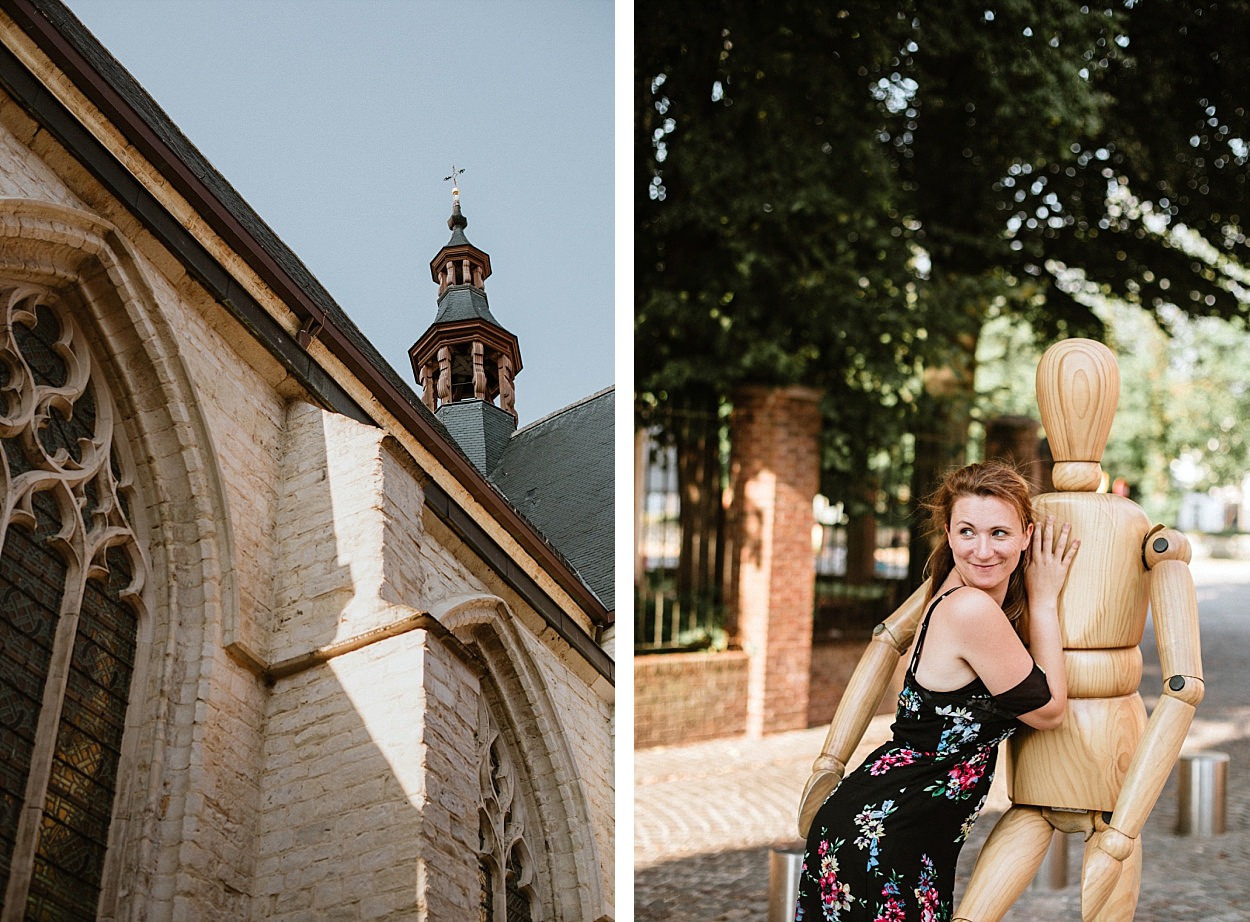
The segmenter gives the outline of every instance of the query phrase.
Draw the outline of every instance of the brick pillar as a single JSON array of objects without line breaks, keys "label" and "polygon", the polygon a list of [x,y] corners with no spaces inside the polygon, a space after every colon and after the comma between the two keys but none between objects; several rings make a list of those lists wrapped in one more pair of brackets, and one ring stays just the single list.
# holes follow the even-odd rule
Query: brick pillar
[{"label": "brick pillar", "polygon": [[1049,479],[1050,463],[1043,464],[1040,453],[1039,422],[1027,416],[998,416],[987,421],[985,425],[985,445],[984,456],[986,460],[1003,460],[1014,465],[1029,482],[1033,493],[1046,492],[1052,488]]},{"label": "brick pillar", "polygon": [[814,596],[813,499],[819,487],[819,393],[811,389],[747,387],[735,394],[731,427],[735,576],[731,597],[736,604],[737,638],[749,656],[746,729],[751,736],[807,726]]}]

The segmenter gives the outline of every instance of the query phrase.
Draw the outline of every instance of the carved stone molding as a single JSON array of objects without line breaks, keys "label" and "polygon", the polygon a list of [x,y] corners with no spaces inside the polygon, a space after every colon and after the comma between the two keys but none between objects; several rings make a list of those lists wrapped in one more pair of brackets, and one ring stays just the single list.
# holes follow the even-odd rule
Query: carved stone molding
[{"label": "carved stone molding", "polygon": [[[112,453],[115,419],[112,401],[99,375],[94,375],[83,332],[51,291],[33,285],[0,285],[0,496],[0,549],[11,523],[34,528],[33,495],[46,490],[55,497],[62,519],[56,540],[70,559],[66,561],[88,578],[103,576],[107,569],[103,559],[107,548],[135,541],[127,514],[132,486]],[[140,591],[145,568],[135,568],[136,583],[127,590],[130,595]]]},{"label": "carved stone molding", "polygon": [[128,473],[114,452],[115,414],[112,397],[93,365],[87,342],[71,311],[52,290],[31,284],[0,284],[0,578],[10,652],[2,671],[4,692],[17,707],[6,708],[0,734],[14,761],[5,772],[3,796],[9,804],[22,804],[15,828],[6,829],[7,873],[3,886],[6,920],[26,913],[95,911],[103,884],[105,855],[142,612],[140,597],[148,569],[128,516],[133,494]]},{"label": "carved stone molding", "polygon": [[479,813],[479,865],[482,882],[482,922],[535,922],[541,903],[538,893],[534,857],[528,842],[527,810],[522,788],[525,783],[486,703],[484,695],[479,700],[478,758],[480,790]]}]

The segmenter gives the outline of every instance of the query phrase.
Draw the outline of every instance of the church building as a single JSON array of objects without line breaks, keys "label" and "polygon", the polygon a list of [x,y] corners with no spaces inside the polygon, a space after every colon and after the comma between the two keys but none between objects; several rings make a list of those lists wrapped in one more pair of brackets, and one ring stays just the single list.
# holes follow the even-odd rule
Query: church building
[{"label": "church building", "polygon": [[154,922],[372,919],[504,922],[605,922],[614,918],[613,390],[595,393],[541,420],[519,425],[523,343],[505,328],[508,305],[488,305],[489,255],[470,242],[458,192],[452,194],[449,242],[431,259],[427,326],[414,326],[411,381],[394,372],[306,268],[59,0],[0,0],[0,919],[147,920]]}]

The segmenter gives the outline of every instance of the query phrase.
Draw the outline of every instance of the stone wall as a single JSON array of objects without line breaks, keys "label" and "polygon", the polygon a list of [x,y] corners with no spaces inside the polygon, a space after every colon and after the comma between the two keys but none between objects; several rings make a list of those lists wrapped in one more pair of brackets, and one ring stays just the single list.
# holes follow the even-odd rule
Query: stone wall
[{"label": "stone wall", "polygon": [[[126,427],[120,452],[133,462],[136,532],[141,534],[150,571],[142,588],[143,620],[100,911],[102,919],[215,920],[352,917],[467,919],[476,913],[479,762],[474,736],[483,680],[508,690],[507,730],[538,760],[532,779],[545,833],[531,843],[543,863],[542,918],[612,918],[614,803],[611,688],[423,506],[422,470],[388,433],[312,407],[283,368],[44,133],[0,93],[0,211],[14,212],[4,243],[21,279],[56,285],[81,313]],[[428,612],[459,612],[470,597],[477,615],[446,627]]]},{"label": "stone wall", "polygon": [[[386,877],[416,883],[417,908],[435,918],[459,918],[476,912],[479,766],[474,734],[481,681],[492,681],[513,715],[496,715],[511,745],[529,747],[517,764],[527,766],[541,811],[529,847],[545,861],[534,896],[545,902],[543,917],[570,917],[567,909],[557,914],[559,884],[571,881],[579,918],[600,918],[610,886],[613,791],[609,705],[557,654],[523,625],[537,617],[520,618],[499,595],[499,581],[473,572],[422,508],[421,490],[411,469],[379,430],[299,402],[289,409],[279,527],[278,599],[268,657],[277,671],[314,653],[371,637],[367,645],[307,666],[307,672],[275,682],[266,733],[264,827],[257,876],[256,918],[288,919],[308,911],[365,911],[359,885],[337,880],[325,858],[363,810],[368,828],[352,832],[360,849],[395,852],[396,864]],[[370,891],[367,907],[399,913],[415,891],[410,886],[389,894]],[[301,873],[323,895],[311,898],[288,870],[311,863],[320,865],[323,877]],[[302,817],[303,840],[291,842],[292,816]],[[599,895],[600,905],[581,907],[584,894]],[[344,863],[343,875],[353,876],[354,854]],[[390,636],[414,620],[425,626]],[[318,777],[302,777],[309,766],[320,766]]]},{"label": "stone wall", "polygon": [[478,687],[474,672],[419,629],[374,644],[278,681],[270,698],[262,786],[263,808],[251,918],[281,920],[340,917],[453,918],[469,916],[477,904],[476,822],[477,772],[472,734]]}]

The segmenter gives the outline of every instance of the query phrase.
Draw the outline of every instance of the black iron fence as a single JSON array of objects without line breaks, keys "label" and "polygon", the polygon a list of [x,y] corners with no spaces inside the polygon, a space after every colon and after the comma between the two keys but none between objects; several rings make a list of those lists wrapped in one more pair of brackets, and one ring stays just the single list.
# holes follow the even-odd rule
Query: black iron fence
[{"label": "black iron fence", "polygon": [[[682,471],[675,448],[642,435],[639,456],[635,583],[635,651],[641,653],[718,649],[731,643],[731,626],[726,623],[725,559],[728,546],[720,488],[697,496],[682,482],[685,476],[701,475],[704,485],[721,483],[716,452],[706,451],[708,438],[690,440],[705,447],[700,469]],[[859,536],[870,535],[872,560],[850,569],[850,555],[865,552],[853,547],[847,518],[840,507],[818,498],[813,513],[820,530],[812,535],[815,572],[814,639],[833,638],[866,630],[890,612],[902,598],[908,570],[908,529],[882,520]],[[701,515],[683,515],[683,496],[701,504]],[[697,425],[698,421],[687,418],[682,425]],[[700,423],[711,430],[713,420]]]}]

